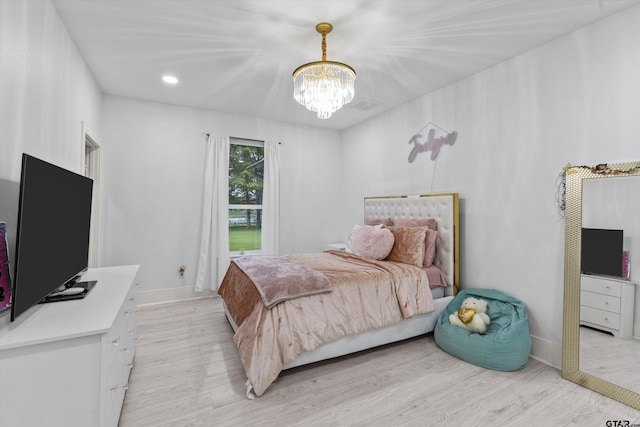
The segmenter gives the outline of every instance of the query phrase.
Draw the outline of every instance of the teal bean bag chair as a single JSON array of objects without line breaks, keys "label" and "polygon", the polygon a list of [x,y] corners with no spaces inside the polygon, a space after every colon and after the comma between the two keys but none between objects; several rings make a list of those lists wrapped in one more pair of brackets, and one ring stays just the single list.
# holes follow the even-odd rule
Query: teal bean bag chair
[{"label": "teal bean bag chair", "polygon": [[[438,319],[434,332],[434,338],[437,345],[445,351],[461,359],[478,366],[498,371],[512,371],[524,368],[529,358],[531,347],[531,340],[526,307],[521,301],[500,291],[491,289],[463,289],[453,299]],[[449,315],[457,312],[466,297],[472,297],[487,301],[488,305],[487,313],[491,319],[485,334],[471,333],[460,327],[452,325],[449,321]]]}]

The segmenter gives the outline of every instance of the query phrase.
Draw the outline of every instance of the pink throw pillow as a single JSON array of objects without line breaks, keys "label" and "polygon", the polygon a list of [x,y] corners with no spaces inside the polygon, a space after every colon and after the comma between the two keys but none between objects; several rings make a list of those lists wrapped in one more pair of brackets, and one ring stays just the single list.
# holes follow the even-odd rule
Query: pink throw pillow
[{"label": "pink throw pillow", "polygon": [[399,218],[396,225],[408,227],[429,227],[425,237],[425,245],[423,267],[428,267],[432,265],[435,258],[437,233],[437,224],[436,219],[432,218],[421,219]]},{"label": "pink throw pillow", "polygon": [[349,239],[350,247],[351,251],[356,255],[377,260],[381,260],[387,257],[394,245],[394,236],[392,232],[383,225],[372,226],[368,225],[355,226]]}]

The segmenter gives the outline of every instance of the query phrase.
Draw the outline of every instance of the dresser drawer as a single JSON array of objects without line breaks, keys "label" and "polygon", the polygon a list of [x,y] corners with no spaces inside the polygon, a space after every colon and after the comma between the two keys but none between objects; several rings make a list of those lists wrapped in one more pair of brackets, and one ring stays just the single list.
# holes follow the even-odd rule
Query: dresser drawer
[{"label": "dresser drawer", "polygon": [[137,335],[137,326],[135,309],[124,305],[120,309],[112,328],[106,334],[103,348],[105,361],[108,361],[106,366],[110,366],[114,363],[120,363],[123,357],[123,353],[129,353],[133,354],[135,350]]},{"label": "dresser drawer", "polygon": [[581,291],[587,291],[617,297],[621,297],[622,284],[617,281],[604,279],[599,277],[594,277],[583,275],[581,278]]},{"label": "dresser drawer", "polygon": [[[103,362],[105,379],[110,379],[105,382],[105,387],[109,389],[118,383],[122,383],[121,377],[126,374],[124,383],[126,383],[134,359],[137,342],[137,318],[134,293],[131,299],[129,295],[121,307],[111,329],[105,335],[103,346]],[[123,384],[117,384],[118,387]]]},{"label": "dresser drawer", "polygon": [[615,313],[620,313],[621,306],[621,302],[620,298],[596,293],[583,291],[582,290],[581,295],[580,305]]},{"label": "dresser drawer", "polygon": [[120,383],[119,384],[111,388],[107,393],[105,400],[105,426],[117,426],[118,424],[123,402],[127,388],[127,386]]},{"label": "dresser drawer", "polygon": [[103,409],[101,415],[104,426],[117,426],[121,408],[128,385],[128,381],[135,354],[137,339],[137,315],[136,288],[134,284],[130,290],[118,311],[111,328],[104,334],[102,348],[103,365],[102,388],[101,392]]},{"label": "dresser drawer", "polygon": [[580,306],[580,321],[586,322],[612,329],[618,330],[620,327],[620,318],[619,314],[584,306]]}]

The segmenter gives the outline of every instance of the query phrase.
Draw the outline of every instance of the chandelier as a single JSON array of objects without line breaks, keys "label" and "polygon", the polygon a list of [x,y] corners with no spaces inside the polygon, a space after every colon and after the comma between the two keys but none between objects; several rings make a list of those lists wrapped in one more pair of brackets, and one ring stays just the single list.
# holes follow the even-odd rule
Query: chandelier
[{"label": "chandelier", "polygon": [[305,64],[297,68],[292,75],[294,86],[294,97],[297,102],[303,105],[309,110],[317,113],[317,117],[321,119],[327,119],[344,105],[352,101],[354,94],[354,85],[356,74],[353,68],[343,63],[326,60],[326,35],[334,29],[330,23],[318,23],[315,30],[322,35],[322,60]]}]

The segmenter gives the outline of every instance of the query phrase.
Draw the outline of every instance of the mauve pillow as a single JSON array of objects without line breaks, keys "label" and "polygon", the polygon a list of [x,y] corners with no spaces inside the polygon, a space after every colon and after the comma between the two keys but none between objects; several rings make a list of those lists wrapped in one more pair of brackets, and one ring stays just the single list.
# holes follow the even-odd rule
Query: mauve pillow
[{"label": "mauve pillow", "polygon": [[422,267],[424,262],[425,238],[428,227],[409,227],[395,226],[389,228],[393,234],[394,238],[394,244],[392,250],[385,260],[395,261],[417,266]]},{"label": "mauve pillow", "polygon": [[435,258],[436,250],[436,243],[438,232],[432,229],[427,229],[425,241],[425,250],[424,254],[423,267],[430,267],[433,263]]},{"label": "mauve pillow", "polygon": [[383,224],[386,226],[391,226],[393,225],[393,221],[389,218],[384,219],[376,218],[374,219],[369,219],[365,221],[365,225],[371,225],[373,226]]},{"label": "mauve pillow", "polygon": [[371,226],[369,225],[355,225],[349,238],[349,244],[351,252],[357,255],[368,258],[379,260],[385,259],[390,252],[394,244],[394,235],[386,226],[382,225]]},{"label": "mauve pillow", "polygon": [[437,223],[435,218],[418,219],[408,218],[398,218],[396,226],[414,227],[418,226],[419,227],[426,226],[430,229],[437,230]]}]

